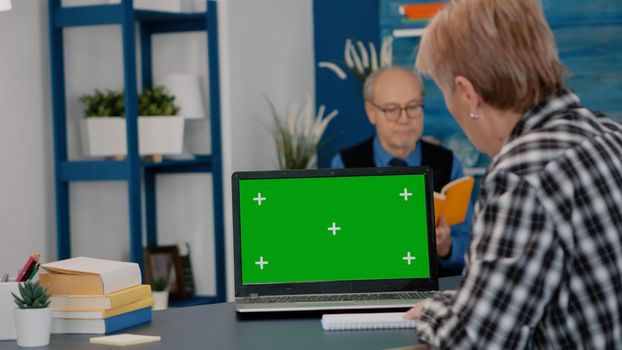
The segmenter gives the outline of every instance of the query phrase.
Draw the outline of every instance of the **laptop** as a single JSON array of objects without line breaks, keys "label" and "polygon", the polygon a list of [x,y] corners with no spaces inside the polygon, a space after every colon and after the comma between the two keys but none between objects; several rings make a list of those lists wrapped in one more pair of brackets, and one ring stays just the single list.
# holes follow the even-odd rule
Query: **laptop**
[{"label": "laptop", "polygon": [[387,309],[401,309],[408,308],[438,289],[433,200],[432,169],[428,167],[393,167],[389,168],[373,168],[238,172],[232,175],[234,235],[235,287],[235,306],[238,313],[297,311]]}]

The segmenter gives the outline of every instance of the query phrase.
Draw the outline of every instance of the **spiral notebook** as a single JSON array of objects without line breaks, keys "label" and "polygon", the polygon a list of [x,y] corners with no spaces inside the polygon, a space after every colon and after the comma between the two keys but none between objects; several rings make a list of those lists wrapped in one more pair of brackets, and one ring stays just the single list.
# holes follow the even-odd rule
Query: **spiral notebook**
[{"label": "spiral notebook", "polygon": [[352,330],[364,330],[387,329],[395,329],[416,328],[416,320],[403,320],[404,312],[392,312],[388,313],[360,313],[338,314],[326,314],[322,316],[321,324],[323,329],[329,331]]}]

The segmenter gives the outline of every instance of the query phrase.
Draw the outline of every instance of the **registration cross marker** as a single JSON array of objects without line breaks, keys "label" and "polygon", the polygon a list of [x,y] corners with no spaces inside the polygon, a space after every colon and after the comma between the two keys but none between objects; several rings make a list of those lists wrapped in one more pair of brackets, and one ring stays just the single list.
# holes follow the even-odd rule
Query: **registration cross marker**
[{"label": "registration cross marker", "polygon": [[416,260],[416,257],[412,256],[411,257],[411,253],[409,250],[407,253],[407,256],[403,257],[402,259],[408,262],[408,265],[411,265],[411,261],[414,260]]},{"label": "registration cross marker", "polygon": [[336,232],[341,230],[341,227],[337,227],[335,222],[333,222],[331,227],[328,227],[328,230],[331,231],[334,236],[336,235]]},{"label": "registration cross marker", "polygon": [[258,193],[257,197],[253,198],[253,200],[258,202],[258,206],[261,206],[262,201],[266,200],[268,198],[261,196],[261,192],[258,192]]},{"label": "registration cross marker", "polygon": [[407,188],[404,188],[404,192],[403,192],[398,195],[403,197],[405,201],[408,201],[408,197],[412,196],[412,193],[408,192]]},{"label": "registration cross marker", "polygon": [[260,270],[263,270],[264,269],[264,265],[269,264],[269,262],[263,260],[263,256],[260,256],[260,260],[255,262],[256,265],[260,265]]}]

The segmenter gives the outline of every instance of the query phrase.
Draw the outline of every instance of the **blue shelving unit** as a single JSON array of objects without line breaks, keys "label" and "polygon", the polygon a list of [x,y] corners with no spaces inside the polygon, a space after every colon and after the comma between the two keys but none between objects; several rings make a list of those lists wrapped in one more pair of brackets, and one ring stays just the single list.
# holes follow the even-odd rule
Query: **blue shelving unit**
[{"label": "blue shelving unit", "polygon": [[[221,154],[219,76],[217,21],[217,1],[207,0],[207,12],[187,14],[140,10],[133,9],[133,0],[124,0],[118,4],[71,7],[62,7],[61,0],[49,0],[49,19],[54,141],[57,224],[57,254],[59,259],[71,258],[71,232],[69,216],[69,183],[73,181],[127,181],[128,191],[131,260],[143,265],[142,215],[141,200],[141,180],[145,182],[145,217],[147,246],[157,246],[156,208],[156,175],[166,173],[211,173],[213,182],[214,238],[216,274],[216,296],[200,296],[186,302],[190,304],[221,302],[226,300],[225,253],[223,210],[223,187]],[[143,161],[138,154],[138,141],[137,74],[135,47],[135,23],[139,23],[141,58],[142,88],[152,87],[152,36],[156,34],[177,32],[206,31],[209,61],[211,144],[212,154],[201,155],[192,160],[165,161],[157,163]],[[127,150],[126,160],[120,161],[97,160],[81,161],[69,160],[67,154],[65,77],[63,29],[71,27],[118,24],[122,27],[122,34]]]}]

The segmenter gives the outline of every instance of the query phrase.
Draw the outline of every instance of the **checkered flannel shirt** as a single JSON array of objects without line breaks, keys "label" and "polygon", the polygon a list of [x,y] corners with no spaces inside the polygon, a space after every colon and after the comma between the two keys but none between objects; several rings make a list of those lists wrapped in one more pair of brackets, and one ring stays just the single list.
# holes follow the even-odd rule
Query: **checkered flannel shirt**
[{"label": "checkered flannel shirt", "polygon": [[479,348],[496,349],[531,348],[588,348],[609,349],[622,347],[622,126],[602,115],[582,107],[577,96],[570,92],[562,91],[528,111],[515,126],[508,141],[494,159],[482,181],[480,194],[475,209],[472,237],[466,259],[467,265],[460,288],[455,292],[441,293],[424,303],[417,331],[420,338],[435,347],[457,349]]}]

